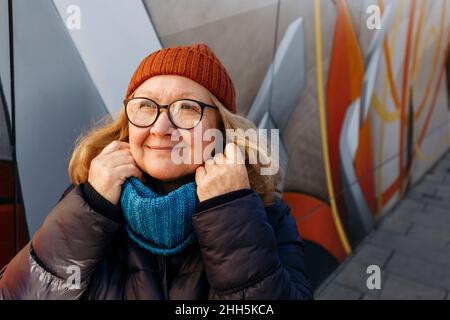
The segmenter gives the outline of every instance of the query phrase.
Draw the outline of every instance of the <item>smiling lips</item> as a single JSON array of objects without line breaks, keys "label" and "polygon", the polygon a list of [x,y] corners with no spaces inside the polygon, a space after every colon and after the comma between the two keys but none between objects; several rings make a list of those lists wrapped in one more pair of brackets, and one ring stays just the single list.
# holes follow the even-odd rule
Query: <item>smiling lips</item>
[{"label": "smiling lips", "polygon": [[147,146],[149,149],[157,151],[172,151],[174,148],[174,146]]}]

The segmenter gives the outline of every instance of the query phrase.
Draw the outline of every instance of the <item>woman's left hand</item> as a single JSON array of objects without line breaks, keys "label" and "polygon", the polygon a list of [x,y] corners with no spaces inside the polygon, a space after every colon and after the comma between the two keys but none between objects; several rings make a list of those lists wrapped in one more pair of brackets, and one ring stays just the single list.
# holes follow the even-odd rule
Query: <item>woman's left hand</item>
[{"label": "woman's left hand", "polygon": [[233,191],[243,189],[250,188],[249,180],[244,160],[242,153],[235,143],[228,143],[225,147],[224,154],[217,154],[212,158],[207,160],[204,165],[197,168],[195,178],[197,185],[197,194],[200,201],[202,201]]}]

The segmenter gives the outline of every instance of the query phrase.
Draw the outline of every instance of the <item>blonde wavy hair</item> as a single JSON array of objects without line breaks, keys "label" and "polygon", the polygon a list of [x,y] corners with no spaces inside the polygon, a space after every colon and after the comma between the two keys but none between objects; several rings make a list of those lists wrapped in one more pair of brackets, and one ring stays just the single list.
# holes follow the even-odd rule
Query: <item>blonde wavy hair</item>
[{"label": "blonde wavy hair", "polygon": [[[120,110],[118,117],[114,120],[109,115],[101,119],[93,128],[79,136],[76,141],[74,150],[71,156],[68,168],[68,174],[72,183],[76,185],[84,183],[88,180],[88,175],[91,161],[110,143],[116,140],[129,142],[128,121],[124,106]],[[246,135],[236,134],[233,137],[234,142],[243,150],[245,150],[246,166],[251,188],[257,192],[266,206],[272,204],[276,196],[280,196],[280,192],[277,188],[281,180],[281,168],[276,174],[270,175],[261,175],[261,164],[247,161],[251,154],[264,158],[264,164],[272,164],[273,158],[267,153],[268,147],[266,143],[256,143]],[[230,112],[213,94],[209,92],[211,98],[215,106],[217,106],[220,116],[219,122],[219,127],[224,134],[226,129],[241,129],[245,132],[249,129],[256,129],[256,126],[249,120],[239,115]]]}]

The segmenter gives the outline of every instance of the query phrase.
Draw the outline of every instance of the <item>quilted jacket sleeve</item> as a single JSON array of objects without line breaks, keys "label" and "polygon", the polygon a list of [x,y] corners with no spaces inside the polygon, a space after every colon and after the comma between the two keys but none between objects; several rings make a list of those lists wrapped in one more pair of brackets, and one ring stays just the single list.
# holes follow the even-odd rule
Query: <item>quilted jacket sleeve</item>
[{"label": "quilted jacket sleeve", "polygon": [[94,211],[86,202],[83,197],[79,186],[73,188],[56,205],[50,212],[39,229],[28,244],[17,254],[3,270],[0,280],[0,299],[77,299],[81,297],[97,264],[102,258],[106,248],[119,228],[119,224]]},{"label": "quilted jacket sleeve", "polygon": [[305,273],[304,246],[299,235],[295,221],[290,212],[290,208],[279,198],[272,208],[265,208],[258,194],[254,192],[245,196],[198,213],[193,218],[193,225],[197,233],[208,280],[211,286],[209,299],[313,299],[313,294]]}]

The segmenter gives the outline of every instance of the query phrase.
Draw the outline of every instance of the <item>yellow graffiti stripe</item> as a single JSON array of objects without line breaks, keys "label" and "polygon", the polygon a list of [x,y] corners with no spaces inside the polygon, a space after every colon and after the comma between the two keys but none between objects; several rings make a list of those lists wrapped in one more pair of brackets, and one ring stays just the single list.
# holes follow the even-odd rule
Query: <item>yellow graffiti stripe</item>
[{"label": "yellow graffiti stripe", "polygon": [[375,94],[373,94],[372,99],[372,105],[378,116],[385,122],[393,122],[399,119],[400,115],[400,110],[397,109],[393,111],[387,111],[387,108],[385,104],[380,101],[379,100]]},{"label": "yellow graffiti stripe", "polygon": [[[429,155],[425,154],[419,144],[415,144],[415,150],[419,160],[428,164],[432,164],[437,157],[440,153],[439,151],[434,152],[434,153]],[[445,147],[449,146],[450,148],[450,136],[439,141],[439,146],[438,150]]]},{"label": "yellow graffiti stripe", "polygon": [[[439,53],[442,40],[445,17],[446,9],[446,1],[441,1],[439,28],[439,35],[434,25],[430,27],[424,38],[424,45],[417,44],[421,38],[421,32],[422,24],[420,22],[416,29],[416,42],[415,46],[412,67],[412,81],[419,75],[420,75],[423,67],[423,55],[428,47],[435,43],[433,62],[432,69],[428,77],[427,82],[426,89],[418,108],[414,113],[414,120],[418,119],[425,108],[430,94],[433,81],[433,76],[437,70]],[[398,104],[392,72],[391,67],[391,48],[394,52],[395,39],[397,35],[397,30],[402,16],[400,13],[405,1],[402,1],[397,8],[396,21],[391,33],[390,39],[393,47],[389,48],[388,42],[385,42],[384,47],[386,64],[387,78],[386,82],[389,86],[395,107],[398,108]],[[387,111],[386,102],[384,98],[382,104],[376,95],[371,100],[373,108],[381,120],[380,122],[378,166],[380,172],[383,151],[382,146],[384,138],[384,130],[385,122],[391,122],[400,117],[396,112]],[[421,151],[420,146],[415,147],[415,151],[419,159],[430,161],[432,156],[427,156]],[[426,13],[425,9],[426,5],[422,3],[419,19],[421,21]],[[380,207],[380,192],[377,190],[378,207]],[[383,6],[383,0],[377,1],[382,9]],[[381,171],[378,176],[378,183],[381,183]],[[409,180],[411,172],[409,172],[407,177]],[[413,157],[412,166],[415,160]],[[450,147],[450,138],[448,141]]]},{"label": "yellow graffiti stripe", "polygon": [[320,0],[315,0],[314,3],[315,30],[316,56],[316,65],[318,98],[320,114],[320,125],[322,141],[322,145],[327,185],[328,193],[332,210],[333,219],[335,223],[339,237],[346,253],[350,254],[352,250],[349,243],[338,214],[337,208],[335,200],[331,174],[328,147],[328,136],[326,126],[325,103],[324,99],[323,80],[322,51],[321,24]]},{"label": "yellow graffiti stripe", "polygon": [[[392,69],[391,52],[389,42],[389,34],[386,34],[383,45],[384,55],[385,59],[386,71],[388,83],[389,84],[390,94],[393,100],[394,105],[397,110],[401,108],[396,86],[395,84],[394,77]],[[391,40],[393,40],[392,48],[394,48],[397,42],[396,42],[399,27],[401,22],[404,10],[405,5],[405,1],[403,0],[398,7],[396,11],[396,19],[393,28]],[[384,4],[382,0],[379,0],[379,5],[384,11]]]},{"label": "yellow graffiti stripe", "polygon": [[[431,110],[429,110],[427,116],[425,120],[425,123],[421,129],[421,137],[418,142],[420,148],[420,144],[424,141],[421,141],[421,140],[425,134],[425,130],[426,130],[428,125],[431,118],[431,114],[430,113],[433,109],[436,102],[435,99],[438,93],[439,88],[441,84],[442,77],[445,70],[443,65],[438,77],[438,81],[436,85],[435,90],[430,106]],[[443,4],[443,8],[441,8],[441,13],[440,30],[439,41],[441,41],[441,37],[443,32],[442,28],[444,28],[442,24],[445,18],[445,11],[446,5],[444,0]],[[417,157],[413,156],[412,160],[411,167],[413,167]],[[447,36],[446,43],[449,44],[450,42],[450,33],[448,33]],[[440,48],[441,42],[437,44]],[[415,148],[415,152],[414,156],[417,152]]]},{"label": "yellow graffiti stripe", "polygon": [[[425,49],[429,47],[434,41],[436,44],[437,32],[435,26],[431,26],[427,33],[425,45],[419,50],[419,57],[418,59],[419,63],[417,63],[417,69],[416,67],[414,78],[416,74],[421,74],[422,70],[423,62],[422,64],[423,59],[422,59]],[[414,79],[413,77],[413,81],[414,83]]]},{"label": "yellow graffiti stripe", "polygon": [[[416,163],[416,159],[417,159],[423,162],[427,165],[429,166],[433,164],[436,159],[440,154],[437,151],[430,155],[426,155],[420,147],[419,144],[415,144],[414,147],[417,158],[413,159],[413,161],[411,165],[412,166]],[[450,147],[450,136],[447,137],[442,140],[440,140],[440,147],[446,147],[446,146]],[[413,170],[409,170],[407,177],[409,183],[412,180]]]},{"label": "yellow graffiti stripe", "polygon": [[425,9],[427,2],[426,0],[422,0],[422,4],[420,8],[419,16],[419,20],[416,31],[416,38],[414,42],[413,59],[411,70],[411,76],[412,82],[414,82],[416,71],[417,56],[419,45],[421,38],[423,26]]},{"label": "yellow graffiti stripe", "polygon": [[445,17],[446,5],[446,1],[442,1],[442,7],[440,8],[441,12],[440,20],[439,33],[435,48],[433,62],[433,66],[431,71],[429,75],[428,81],[425,93],[422,100],[419,105],[419,108],[414,113],[414,119],[417,120],[420,116],[425,108],[429,95],[430,97],[431,88],[433,81],[433,77],[436,73],[437,68],[439,59],[439,55],[442,39],[444,28]]},{"label": "yellow graffiti stripe", "polygon": [[[382,192],[383,194],[382,185],[382,165],[383,155],[384,137],[385,121],[380,121],[379,134],[378,152],[377,165],[378,170],[377,171],[376,197],[377,201],[377,214],[381,212],[383,207],[382,200]],[[388,82],[384,81],[383,88],[383,105],[386,105],[387,97],[387,83]],[[373,98],[376,98],[375,93]],[[373,105],[373,99],[372,102]]]},{"label": "yellow graffiti stripe", "polygon": [[[394,25],[392,29],[392,35],[390,44],[391,47],[395,47],[395,46],[397,42],[398,28],[399,28],[403,13],[404,13],[405,1],[406,0],[402,0],[398,6],[395,15],[395,21]],[[386,37],[389,37],[388,33],[387,35],[386,33]]]},{"label": "yellow graffiti stripe", "polygon": [[434,154],[430,155],[425,155],[422,150],[418,144],[416,144],[415,147],[415,149],[419,159],[423,162],[427,163],[431,163],[435,159],[435,155]]},{"label": "yellow graffiti stripe", "polygon": [[[392,90],[396,90],[394,84],[394,88],[391,88],[392,82],[384,81],[383,90],[383,100],[381,104],[375,94],[374,94],[371,101],[375,110],[381,119],[380,124],[378,150],[377,169],[377,193],[376,197],[377,201],[377,213],[381,213],[383,206],[383,192],[382,188],[383,166],[382,167],[385,127],[385,123],[393,117],[399,118],[400,114],[398,109],[393,113],[386,111],[388,83],[392,94]],[[391,34],[391,48],[395,51],[397,35],[405,5],[405,0],[402,0],[396,10],[396,18]],[[389,34],[386,34],[385,46],[384,47],[385,51],[389,51]],[[378,3],[381,9],[384,6],[383,0],[379,0]],[[388,73],[388,64],[391,61],[386,61],[386,70]],[[387,54],[388,58],[390,55],[388,52]]]}]

